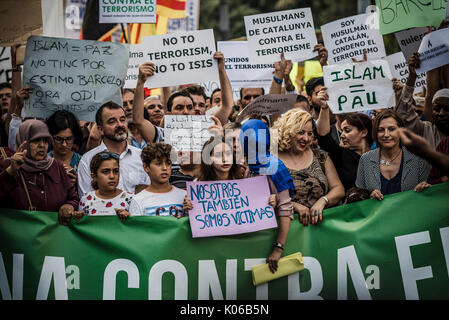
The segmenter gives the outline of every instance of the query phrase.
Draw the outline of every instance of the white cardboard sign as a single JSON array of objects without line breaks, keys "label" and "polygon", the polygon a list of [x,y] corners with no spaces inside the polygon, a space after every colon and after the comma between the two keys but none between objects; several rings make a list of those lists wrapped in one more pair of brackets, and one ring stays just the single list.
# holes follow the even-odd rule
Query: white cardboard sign
[{"label": "white cardboard sign", "polygon": [[99,23],[156,23],[156,0],[138,0],[128,1],[104,0],[99,0]]},{"label": "white cardboard sign", "polygon": [[323,67],[323,72],[324,82],[328,89],[329,100],[328,103],[333,113],[342,113],[363,111],[386,108],[394,106],[395,98],[391,80],[392,78],[388,62],[385,60],[373,60],[362,63],[341,64],[326,66]]},{"label": "white cardboard sign", "polygon": [[439,67],[445,65],[449,63],[449,28],[445,28],[430,33],[426,35],[423,39],[421,43],[418,51],[420,55],[420,62],[421,60],[420,68],[415,71],[420,72],[418,73],[426,72]]},{"label": "white cardboard sign", "polygon": [[[406,61],[402,52],[399,52],[394,54],[390,55],[385,58],[389,64],[391,73],[393,78],[397,78],[401,83],[405,84],[407,80],[409,74],[408,65],[407,61]],[[426,85],[426,73],[419,73],[416,80],[414,93],[421,92]]]},{"label": "white cardboard sign", "polygon": [[145,87],[152,88],[156,88],[168,86],[173,86],[185,84],[196,83],[203,81],[218,81],[218,67],[217,62],[213,57],[216,50],[213,29],[204,30],[151,36],[142,38],[142,42],[145,54],[145,61],[154,62],[156,69],[155,74],[147,79]]},{"label": "white cardboard sign", "polygon": [[249,48],[249,57],[251,63],[273,63],[279,60],[282,52],[287,60],[298,61],[303,61],[317,56],[313,49],[317,42],[313,21],[312,13],[310,8],[297,9],[247,16],[244,17],[246,32]]},{"label": "white cardboard sign", "polygon": [[380,35],[377,11],[373,13],[361,14],[337,20],[321,26],[324,43],[328,51],[328,64],[347,63],[351,63],[353,58],[359,60],[363,60],[363,50],[366,49],[368,60],[378,59],[386,56],[382,35]]},{"label": "white cardboard sign", "polygon": [[231,84],[232,88],[238,89],[243,88],[249,88],[270,87],[272,80],[274,68],[272,63],[259,64],[253,64],[249,62],[248,49],[248,41],[220,41],[216,43],[218,51],[222,52],[225,58],[225,64],[226,72]]}]

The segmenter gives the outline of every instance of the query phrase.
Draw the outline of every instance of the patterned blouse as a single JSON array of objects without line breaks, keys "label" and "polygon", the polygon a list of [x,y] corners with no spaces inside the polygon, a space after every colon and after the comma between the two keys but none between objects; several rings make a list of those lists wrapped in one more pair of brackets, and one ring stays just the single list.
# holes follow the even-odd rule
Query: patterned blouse
[{"label": "patterned blouse", "polygon": [[324,164],[328,156],[327,152],[320,149],[313,149],[313,160],[310,166],[299,171],[288,168],[289,173],[293,179],[296,188],[295,193],[292,197],[292,202],[296,202],[309,208],[313,206],[318,199],[328,193],[329,188],[329,184],[324,171]]}]

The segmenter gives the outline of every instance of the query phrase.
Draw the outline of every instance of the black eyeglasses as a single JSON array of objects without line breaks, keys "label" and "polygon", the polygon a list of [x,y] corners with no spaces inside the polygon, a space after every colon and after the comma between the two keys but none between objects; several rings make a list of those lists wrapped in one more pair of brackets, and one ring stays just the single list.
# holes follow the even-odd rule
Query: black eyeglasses
[{"label": "black eyeglasses", "polygon": [[101,152],[103,153],[99,153],[100,157],[105,160],[108,159],[112,158],[111,157],[117,160],[119,160],[120,156],[119,154],[115,153],[105,152]]},{"label": "black eyeglasses", "polygon": [[60,143],[58,144],[63,144],[65,141],[68,145],[69,144],[73,143],[74,139],[74,137],[72,136],[66,137],[54,136],[53,138],[55,142]]}]

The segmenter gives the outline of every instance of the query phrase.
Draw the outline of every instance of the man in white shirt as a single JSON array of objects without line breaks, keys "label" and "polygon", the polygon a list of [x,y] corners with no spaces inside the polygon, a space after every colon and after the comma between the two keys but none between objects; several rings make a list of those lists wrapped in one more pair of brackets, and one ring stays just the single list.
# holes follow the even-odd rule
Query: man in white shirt
[{"label": "man in white shirt", "polygon": [[96,115],[96,123],[100,134],[103,138],[102,143],[97,147],[84,154],[80,161],[78,168],[78,192],[81,198],[86,192],[92,191],[91,181],[90,162],[94,155],[100,152],[107,151],[120,154],[120,178],[118,188],[125,191],[134,193],[136,185],[143,184],[147,185],[150,184],[150,180],[143,168],[141,157],[141,150],[135,147],[128,145],[127,141],[128,129],[127,121],[124,109],[119,105],[110,101],[101,106]]}]

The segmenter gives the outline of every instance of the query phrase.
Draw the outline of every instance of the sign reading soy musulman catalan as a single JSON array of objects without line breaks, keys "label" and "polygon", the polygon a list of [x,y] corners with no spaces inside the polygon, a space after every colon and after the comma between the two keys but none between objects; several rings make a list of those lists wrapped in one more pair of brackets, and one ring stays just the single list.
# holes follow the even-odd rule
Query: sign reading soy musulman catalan
[{"label": "sign reading soy musulman catalan", "polygon": [[121,87],[123,86],[127,71],[129,50],[126,46],[118,43],[46,37],[33,36],[28,39],[26,49],[23,74],[23,86],[31,86],[33,90],[24,106],[25,116],[46,118],[58,110],[66,110],[76,114],[78,120],[95,121],[95,114],[100,106],[109,101],[122,105]]},{"label": "sign reading soy musulman catalan", "polygon": [[383,39],[379,31],[378,14],[376,12],[352,16],[337,20],[321,26],[324,44],[328,50],[328,60],[329,64],[346,63],[352,62],[352,57],[360,61],[363,57],[363,50],[367,51],[367,59],[370,60],[386,57]]},{"label": "sign reading soy musulman catalan", "polygon": [[328,102],[329,106],[334,113],[341,113],[372,110],[386,108],[394,106],[395,98],[391,80],[392,78],[388,62],[384,60],[373,60],[368,62],[325,66],[323,68],[323,75],[325,84],[328,88],[329,101]]},{"label": "sign reading soy musulman catalan", "polygon": [[303,61],[315,57],[317,54],[312,51],[317,42],[311,9],[309,8],[298,9],[247,16],[244,17],[246,32],[249,48],[249,55],[250,63],[273,63],[280,60],[281,53],[284,53],[285,58],[294,61]]}]

